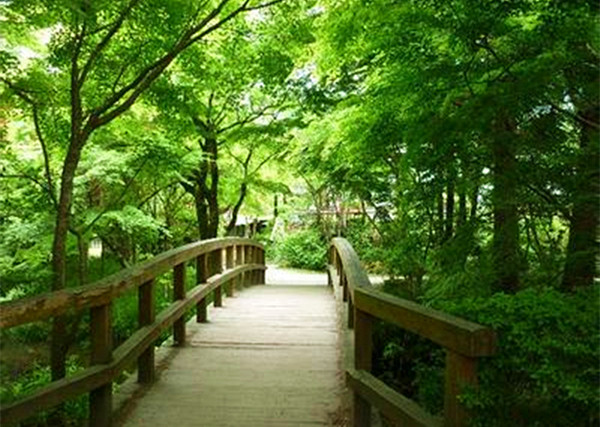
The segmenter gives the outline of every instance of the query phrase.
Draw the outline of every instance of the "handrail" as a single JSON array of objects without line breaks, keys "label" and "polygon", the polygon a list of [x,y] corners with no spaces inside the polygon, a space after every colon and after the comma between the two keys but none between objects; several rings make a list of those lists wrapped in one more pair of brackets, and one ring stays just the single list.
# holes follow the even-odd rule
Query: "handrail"
[{"label": "handrail", "polygon": [[[331,286],[335,278],[342,288],[343,300],[348,302],[348,327],[354,329],[354,367],[348,368],[346,373],[347,381],[354,393],[354,426],[370,426],[371,403],[388,416],[402,425],[433,425],[460,426],[466,425],[470,414],[457,398],[466,386],[477,387],[477,358],[494,355],[497,337],[492,329],[382,292],[374,289],[356,253],[348,241],[343,238],[333,238],[329,251],[328,281]],[[439,344],[446,349],[444,408],[443,420],[428,413],[416,403],[390,388],[371,374],[372,354],[372,334],[373,324],[376,319],[387,321]]]},{"label": "handrail", "polygon": [[[214,306],[222,305],[221,287],[225,286],[228,297],[232,295],[234,287],[264,283],[264,247],[260,244],[247,238],[222,238],[196,242],[161,254],[143,263],[84,287],[48,293],[34,297],[0,304],[0,327],[7,328],[59,316],[72,309],[79,310],[91,308],[90,332],[92,345],[91,366],[74,375],[48,384],[30,395],[0,408],[0,419],[7,424],[18,422],[38,412],[55,406],[69,399],[90,392],[90,426],[107,426],[111,425],[112,400],[112,381],[137,358],[138,366],[138,382],[149,383],[154,380],[154,342],[164,330],[173,326],[175,343],[182,346],[185,342],[185,312],[196,306],[197,322],[205,322],[207,299],[210,293],[214,293]],[[111,344],[110,308],[112,301],[127,291],[138,287],[139,329],[117,348],[113,350]],[[173,269],[174,302],[156,316],[154,312],[154,279],[171,268]],[[185,293],[185,261],[196,259],[196,286]],[[223,272],[223,252],[225,252],[226,268]]]}]

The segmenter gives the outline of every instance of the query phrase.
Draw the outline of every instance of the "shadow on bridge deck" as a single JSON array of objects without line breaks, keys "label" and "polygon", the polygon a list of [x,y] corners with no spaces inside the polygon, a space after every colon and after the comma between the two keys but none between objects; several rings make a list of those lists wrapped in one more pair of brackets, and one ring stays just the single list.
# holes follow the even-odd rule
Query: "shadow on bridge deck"
[{"label": "shadow on bridge deck", "polygon": [[224,308],[209,308],[209,323],[199,324],[193,319],[187,325],[187,346],[182,348],[164,347],[157,352],[159,379],[148,389],[132,393],[133,381],[124,385],[115,404],[126,402],[119,418],[123,426],[286,426],[309,425],[348,425],[348,416],[345,408],[345,390],[341,365],[341,341],[338,325],[340,320],[331,288],[326,287],[326,274],[282,269],[270,266],[267,275],[267,285],[247,288],[224,300]]}]

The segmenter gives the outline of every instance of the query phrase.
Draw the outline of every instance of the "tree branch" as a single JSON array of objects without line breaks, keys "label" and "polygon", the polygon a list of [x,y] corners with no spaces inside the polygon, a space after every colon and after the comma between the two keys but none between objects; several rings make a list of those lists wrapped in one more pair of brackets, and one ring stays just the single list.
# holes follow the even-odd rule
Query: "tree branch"
[{"label": "tree branch", "polygon": [[109,29],[107,33],[97,45],[90,55],[84,66],[80,76],[79,77],[79,85],[81,86],[84,84],[85,80],[95,61],[102,51],[105,48],[112,38],[118,31],[131,11],[141,0],[131,0],[127,6],[123,9],[115,21]]}]

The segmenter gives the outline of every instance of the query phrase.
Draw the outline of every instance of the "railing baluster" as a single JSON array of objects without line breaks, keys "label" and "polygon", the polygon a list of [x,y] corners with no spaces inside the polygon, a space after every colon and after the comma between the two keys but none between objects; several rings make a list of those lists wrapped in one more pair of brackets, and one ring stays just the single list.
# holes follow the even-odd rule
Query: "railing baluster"
[{"label": "railing baluster", "polygon": [[[90,334],[91,336],[91,365],[103,364],[110,363],[112,358],[112,336],[110,312],[111,303],[100,306],[91,308]],[[105,427],[111,425],[112,409],[112,382],[109,382],[91,391],[89,397],[89,407],[90,411],[89,425],[92,427]]]},{"label": "railing baluster", "polygon": [[[150,280],[141,285],[138,289],[138,325],[142,327],[153,323],[155,319],[155,303],[154,305],[155,293],[154,280]],[[154,381],[154,345],[150,345],[138,358],[138,382],[145,384],[150,383]]]},{"label": "railing baluster", "polygon": [[[205,283],[208,276],[207,271],[207,258],[206,254],[200,254],[196,259],[196,284],[200,284]],[[196,321],[199,323],[203,323],[207,321],[207,309],[206,298],[203,298],[197,303],[196,308]]]},{"label": "railing baluster", "polygon": [[[355,308],[354,321],[354,362],[356,370],[364,370],[370,373],[372,365],[372,331],[374,318],[370,315],[362,311]],[[371,410],[370,403],[361,397],[358,393],[353,392],[354,411],[353,418],[354,422],[353,426],[370,426]]]},{"label": "railing baluster", "polygon": [[[266,272],[263,268],[263,270],[259,270],[260,284],[265,284],[266,282],[265,278],[266,280],[265,274],[266,276]],[[259,263],[263,265],[265,265],[265,252],[263,248],[259,249],[260,258]]]},{"label": "railing baluster", "polygon": [[[219,249],[212,252],[211,272],[211,276],[217,274],[221,273],[223,269],[222,265],[222,249]],[[222,289],[220,285],[214,291],[214,304],[213,302],[214,307],[222,307]]]},{"label": "railing baluster", "polygon": [[[185,280],[186,266],[184,261],[174,267],[174,286],[173,299],[176,301],[185,299],[186,292],[185,285]],[[185,325],[185,312],[180,318],[175,321],[173,325],[174,337],[174,341],[177,346],[184,346],[186,338]]]},{"label": "railing baluster", "polygon": [[[238,266],[242,265],[244,262],[243,257],[244,253],[243,249],[245,248],[241,245],[237,245],[236,250],[235,265]],[[238,290],[242,288],[243,284],[242,277],[242,275],[238,275],[236,278],[234,283]]]},{"label": "railing baluster", "polygon": [[348,301],[348,288],[347,277],[344,271],[342,273],[340,281],[341,285],[343,288],[343,300],[344,302]]},{"label": "railing baluster", "polygon": [[477,377],[477,359],[465,356],[446,348],[445,384],[444,389],[444,424],[447,426],[464,426],[468,424],[469,414],[464,405],[459,402],[458,397],[466,386],[477,387],[478,382]]},{"label": "railing baluster", "polygon": [[[229,269],[233,268],[234,264],[234,246],[231,246],[226,248],[226,268]],[[234,288],[234,280],[230,280],[226,285],[226,293],[227,297],[231,297],[233,296]]]}]

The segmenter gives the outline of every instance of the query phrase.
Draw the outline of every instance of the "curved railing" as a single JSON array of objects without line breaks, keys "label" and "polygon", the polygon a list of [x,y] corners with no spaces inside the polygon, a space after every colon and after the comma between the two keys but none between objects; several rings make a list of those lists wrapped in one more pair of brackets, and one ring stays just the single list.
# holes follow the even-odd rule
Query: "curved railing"
[{"label": "curved railing", "polygon": [[[343,301],[348,303],[348,327],[354,329],[354,364],[346,369],[346,379],[354,394],[354,426],[370,426],[371,405],[375,406],[386,416],[402,425],[431,426],[439,425],[452,426],[462,426],[468,424],[469,414],[457,397],[466,386],[477,387],[477,361],[479,357],[491,356],[495,353],[496,335],[492,329],[420,305],[376,290],[372,286],[367,275],[361,266],[359,258],[348,241],[342,238],[333,238],[329,252],[328,278],[330,286],[336,281],[342,288]],[[443,419],[431,415],[416,403],[397,392],[371,374],[372,354],[372,334],[373,322],[378,319],[389,322],[445,347],[446,355]]]},{"label": "curved railing", "polygon": [[[0,418],[3,424],[16,423],[40,411],[51,408],[67,400],[85,393],[90,393],[90,426],[110,426],[112,410],[112,383],[123,370],[137,360],[139,383],[151,383],[154,378],[154,342],[165,329],[173,326],[174,342],[178,345],[185,344],[185,312],[195,306],[197,322],[206,322],[207,298],[212,291],[214,306],[221,306],[223,285],[228,296],[232,296],[235,286],[264,283],[264,249],[261,244],[246,238],[222,238],[196,242],[161,254],[145,262],[87,286],[57,291],[7,303],[0,304],[0,328],[8,328],[33,322],[46,320],[74,311],[90,309],[91,364],[88,368],[72,376],[50,383],[28,396],[0,407]],[[138,288],[138,318],[139,328],[129,339],[113,350],[111,343],[111,302],[126,292]],[[160,313],[155,314],[154,297],[154,278],[173,269],[173,289],[174,301]],[[190,260],[196,260],[196,286],[186,293],[185,286],[185,263]],[[223,264],[223,255],[225,255],[225,270]]]}]

